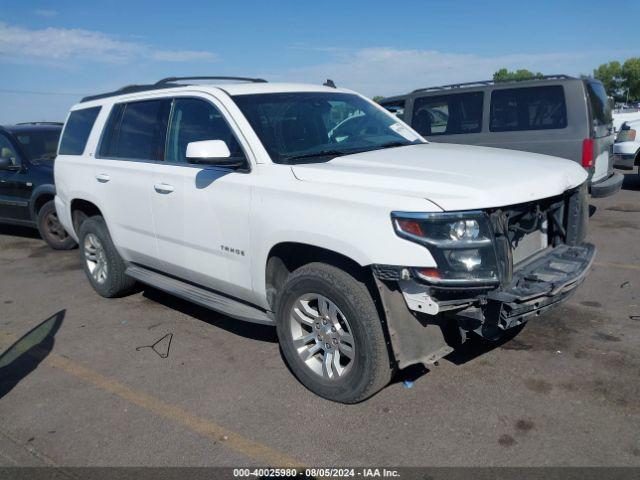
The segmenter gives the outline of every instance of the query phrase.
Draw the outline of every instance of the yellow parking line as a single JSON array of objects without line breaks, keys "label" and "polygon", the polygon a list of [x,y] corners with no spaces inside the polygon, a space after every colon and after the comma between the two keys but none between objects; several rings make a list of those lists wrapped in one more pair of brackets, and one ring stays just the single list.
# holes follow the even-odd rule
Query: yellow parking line
[{"label": "yellow parking line", "polygon": [[640,270],[640,265],[627,264],[623,264],[610,262],[594,262],[594,266],[610,267],[614,268],[627,269],[636,270]]},{"label": "yellow parking line", "polygon": [[[257,442],[251,440],[211,421],[199,417],[187,411],[147,394],[133,389],[114,379],[105,376],[81,365],[74,361],[52,353],[47,354],[41,350],[34,349],[30,354],[43,359],[42,362],[84,381],[166,419],[179,423],[193,431],[216,440],[228,448],[273,467],[300,467],[304,464],[283,453]],[[9,333],[0,331],[0,337],[14,343],[18,338]]]}]

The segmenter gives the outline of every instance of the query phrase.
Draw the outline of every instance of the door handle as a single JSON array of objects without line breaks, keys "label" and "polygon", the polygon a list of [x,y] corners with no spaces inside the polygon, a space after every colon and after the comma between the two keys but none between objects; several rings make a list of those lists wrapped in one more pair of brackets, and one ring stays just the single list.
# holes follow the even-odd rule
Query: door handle
[{"label": "door handle", "polygon": [[170,193],[174,191],[174,187],[171,185],[164,183],[158,183],[154,185],[154,187],[155,191],[159,193],[166,194]]},{"label": "door handle", "polygon": [[103,183],[110,181],[110,175],[102,173],[101,174],[97,174],[96,177],[95,177],[98,182]]}]

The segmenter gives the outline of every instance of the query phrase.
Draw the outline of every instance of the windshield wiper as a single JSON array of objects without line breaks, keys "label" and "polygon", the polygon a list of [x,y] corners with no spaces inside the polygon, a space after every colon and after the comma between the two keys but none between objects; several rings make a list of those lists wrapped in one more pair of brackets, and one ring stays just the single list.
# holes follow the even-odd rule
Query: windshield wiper
[{"label": "windshield wiper", "polygon": [[331,156],[335,157],[349,154],[352,152],[348,152],[337,150],[323,150],[321,151],[304,154],[290,156],[283,158],[283,162],[288,163],[293,160],[298,160],[317,157]]},{"label": "windshield wiper", "polygon": [[397,141],[386,144],[381,145],[376,147],[376,151],[378,149],[382,149],[398,147],[403,146],[416,145],[417,143],[412,142],[408,143]]}]

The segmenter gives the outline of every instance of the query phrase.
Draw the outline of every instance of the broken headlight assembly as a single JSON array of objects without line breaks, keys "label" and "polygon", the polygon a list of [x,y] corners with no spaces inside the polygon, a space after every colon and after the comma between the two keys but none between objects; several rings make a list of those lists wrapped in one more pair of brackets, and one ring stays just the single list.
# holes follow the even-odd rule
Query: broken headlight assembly
[{"label": "broken headlight assembly", "polygon": [[413,274],[420,280],[437,285],[462,285],[466,284],[483,285],[491,285],[499,282],[498,270],[492,232],[487,215],[481,211],[426,213],[392,212],[393,227],[398,236],[427,247],[437,264],[437,268],[413,268]]}]

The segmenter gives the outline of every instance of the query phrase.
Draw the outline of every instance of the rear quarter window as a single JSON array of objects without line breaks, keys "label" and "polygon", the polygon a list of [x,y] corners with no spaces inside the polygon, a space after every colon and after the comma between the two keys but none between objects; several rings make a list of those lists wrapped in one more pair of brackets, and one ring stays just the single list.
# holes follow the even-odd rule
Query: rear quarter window
[{"label": "rear quarter window", "polygon": [[490,118],[490,131],[495,132],[559,129],[567,127],[567,115],[564,88],[560,85],[503,89],[494,90],[491,95]]},{"label": "rear quarter window", "polygon": [[384,102],[380,102],[380,105],[390,112],[397,116],[398,118],[403,119],[404,115],[405,107],[405,102],[403,99],[402,101]]},{"label": "rear quarter window", "polygon": [[415,99],[412,117],[412,127],[422,135],[427,136],[478,133],[482,131],[483,104],[484,92],[469,92],[454,94],[422,97]]},{"label": "rear quarter window", "polygon": [[61,155],[82,155],[86,146],[87,141],[101,107],[90,108],[72,111],[66,123],[62,136],[58,153]]}]

